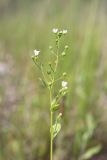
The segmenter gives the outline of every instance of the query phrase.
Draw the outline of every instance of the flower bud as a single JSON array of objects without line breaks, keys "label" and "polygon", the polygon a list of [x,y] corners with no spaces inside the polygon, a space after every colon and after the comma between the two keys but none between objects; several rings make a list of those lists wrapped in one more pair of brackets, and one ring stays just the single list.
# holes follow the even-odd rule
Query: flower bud
[{"label": "flower bud", "polygon": [[59,113],[60,118],[62,115],[62,113]]},{"label": "flower bud", "polygon": [[68,45],[65,45],[65,49],[68,49]]},{"label": "flower bud", "polygon": [[62,36],[63,32],[61,31],[58,32],[58,37],[60,38]]},{"label": "flower bud", "polygon": [[68,74],[65,72],[61,75],[66,76]]},{"label": "flower bud", "polygon": [[59,113],[57,117],[57,122],[60,122],[62,115],[62,113]]},{"label": "flower bud", "polygon": [[62,52],[62,56],[66,56],[66,53],[64,52]]},{"label": "flower bud", "polygon": [[34,55],[30,57],[33,59],[36,57]]},{"label": "flower bud", "polygon": [[48,69],[47,74],[50,75],[51,73],[50,69],[49,71]]},{"label": "flower bud", "polygon": [[52,82],[49,82],[48,85],[50,88],[52,86]]},{"label": "flower bud", "polygon": [[54,48],[51,46],[49,46],[49,49],[52,50]]},{"label": "flower bud", "polygon": [[56,104],[52,106],[51,111],[55,112],[56,111],[59,109],[59,104]]},{"label": "flower bud", "polygon": [[56,45],[58,43],[58,39],[56,39]]}]

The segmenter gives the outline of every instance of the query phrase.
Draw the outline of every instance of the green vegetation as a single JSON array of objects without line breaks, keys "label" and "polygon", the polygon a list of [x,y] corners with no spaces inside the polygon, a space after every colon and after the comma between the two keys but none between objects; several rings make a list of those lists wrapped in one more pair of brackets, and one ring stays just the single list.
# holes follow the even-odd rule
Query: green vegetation
[{"label": "green vegetation", "polygon": [[[63,46],[68,45],[67,54],[64,59],[60,64],[56,75],[61,75],[65,70],[67,73],[67,79],[69,86],[69,90],[67,96],[64,97],[61,102],[61,112],[63,112],[62,129],[55,139],[53,146],[53,160],[72,160],[90,159],[96,155],[105,154],[105,149],[107,145],[107,129],[106,125],[107,119],[106,99],[107,89],[107,76],[106,35],[106,1],[93,0],[89,1],[88,0],[56,1],[49,1],[45,0],[41,1],[22,1],[14,0],[14,4],[12,0],[1,0],[0,3],[0,160],[35,160],[33,159],[42,160],[49,160],[49,154],[50,143],[49,134],[50,119],[49,112],[49,103],[48,92],[44,86],[38,78],[42,75],[35,69],[31,59],[32,51],[36,48],[41,48],[41,61],[48,64],[50,51],[47,46],[55,44],[50,31],[55,27],[63,29],[66,28],[69,34],[61,41],[60,46],[61,47],[59,51],[62,52]],[[55,96],[61,83],[58,83],[55,87]]]},{"label": "green vegetation", "polygon": [[[51,53],[50,58],[51,56],[51,60],[49,60],[48,66],[47,63],[48,59],[45,63],[45,64],[42,63],[39,58],[40,51],[36,50],[34,50],[34,54],[32,57],[32,59],[34,63],[39,70],[42,74],[42,78],[40,78],[41,81],[48,90],[49,91],[50,109],[50,160],[54,159],[53,158],[53,145],[54,139],[57,135],[59,132],[61,128],[61,119],[62,115],[61,110],[56,116],[56,111],[59,111],[60,109],[60,104],[63,97],[65,97],[66,94],[68,89],[67,83],[68,82],[64,81],[66,74],[66,72],[63,72],[62,75],[56,76],[57,75],[57,71],[59,66],[59,62],[61,59],[62,56],[63,58],[66,56],[66,52],[68,48],[68,47],[66,44],[65,46],[62,52],[63,53],[59,53],[60,45],[61,38],[67,34],[67,30],[58,30],[57,28],[53,28],[53,30],[52,30],[55,35],[55,48],[54,50],[52,46],[49,47]],[[56,96],[55,93],[55,85],[62,80],[62,84],[61,89],[58,89]],[[46,65],[46,71],[44,70],[45,68]]]}]

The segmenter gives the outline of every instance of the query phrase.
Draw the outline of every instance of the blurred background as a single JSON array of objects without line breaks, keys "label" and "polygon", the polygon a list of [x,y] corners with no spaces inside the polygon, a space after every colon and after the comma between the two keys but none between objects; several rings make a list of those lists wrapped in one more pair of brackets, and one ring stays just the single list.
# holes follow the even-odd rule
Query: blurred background
[{"label": "blurred background", "polygon": [[49,104],[48,93],[44,87],[41,84],[38,79],[40,75],[33,63],[31,58],[32,52],[36,48],[41,50],[42,58],[47,64],[48,62],[49,51],[48,46],[54,44],[54,37],[52,33],[52,28],[68,29],[68,33],[64,40],[61,44],[62,49],[65,44],[69,45],[68,53],[60,67],[59,75],[64,69],[67,73],[69,84],[69,93],[64,102],[64,111],[62,123],[62,130],[55,140],[54,147],[54,160],[107,160],[107,52],[107,0],[23,0],[0,0],[0,160],[49,160]]}]

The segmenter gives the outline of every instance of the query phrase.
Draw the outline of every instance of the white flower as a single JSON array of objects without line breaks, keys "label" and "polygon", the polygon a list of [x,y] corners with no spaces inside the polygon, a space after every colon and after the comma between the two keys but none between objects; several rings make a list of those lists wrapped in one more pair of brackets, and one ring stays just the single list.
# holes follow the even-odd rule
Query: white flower
[{"label": "white flower", "polygon": [[41,51],[39,51],[35,49],[34,52],[34,56],[38,56],[40,52]]},{"label": "white flower", "polygon": [[57,33],[58,31],[58,29],[57,28],[53,28],[52,31],[53,33]]},{"label": "white flower", "polygon": [[62,81],[62,87],[65,89],[67,89],[67,84],[69,84],[65,81]]},{"label": "white flower", "polygon": [[62,32],[63,34],[67,34],[67,30],[63,30]]}]

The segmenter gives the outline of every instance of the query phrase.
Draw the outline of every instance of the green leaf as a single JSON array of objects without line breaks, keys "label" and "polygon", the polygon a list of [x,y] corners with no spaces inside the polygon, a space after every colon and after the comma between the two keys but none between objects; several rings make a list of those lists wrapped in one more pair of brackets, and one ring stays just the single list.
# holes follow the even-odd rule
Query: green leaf
[{"label": "green leaf", "polygon": [[59,123],[55,123],[53,126],[53,138],[55,138],[61,129],[61,124]]},{"label": "green leaf", "polygon": [[58,110],[59,108],[59,104],[56,104],[53,106],[52,107],[51,109],[53,112]]},{"label": "green leaf", "polygon": [[101,145],[96,145],[98,146],[95,146],[86,151],[80,158],[80,160],[89,160],[91,157],[100,152],[101,148]]},{"label": "green leaf", "polygon": [[41,78],[39,78],[40,81],[44,87],[47,87],[47,85],[45,81]]},{"label": "green leaf", "polygon": [[51,111],[55,111],[59,109],[59,104],[57,102],[56,98],[52,100],[51,105]]},{"label": "green leaf", "polygon": [[51,106],[54,106],[56,103],[56,99],[53,99],[51,103]]},{"label": "green leaf", "polygon": [[62,115],[63,114],[59,113],[56,118],[56,122],[55,123],[52,127],[52,130],[51,130],[53,133],[53,138],[55,138],[61,129],[61,122],[60,124]]},{"label": "green leaf", "polygon": [[86,118],[88,119],[86,119],[87,123],[88,130],[93,132],[96,127],[96,124],[94,119],[92,115],[90,114],[88,114]]},{"label": "green leaf", "polygon": [[86,129],[83,134],[82,138],[83,142],[87,144],[90,139],[94,133],[94,131],[96,127],[95,121],[92,115],[90,114],[89,113],[86,117]]},{"label": "green leaf", "polygon": [[62,113],[60,113],[57,115],[56,122],[60,123],[61,121]]}]

